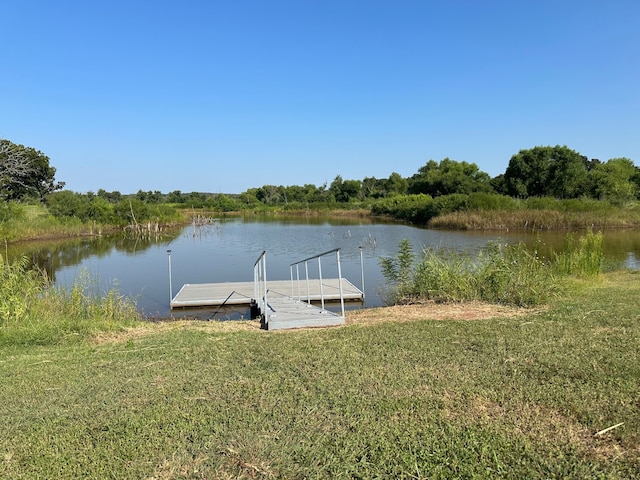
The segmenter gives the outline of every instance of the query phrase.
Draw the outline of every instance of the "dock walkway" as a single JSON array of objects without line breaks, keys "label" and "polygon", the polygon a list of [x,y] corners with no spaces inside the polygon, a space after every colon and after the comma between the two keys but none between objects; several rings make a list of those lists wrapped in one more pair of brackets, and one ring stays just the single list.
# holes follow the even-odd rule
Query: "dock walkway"
[{"label": "dock walkway", "polygon": [[[269,330],[343,325],[345,321],[344,301],[364,301],[364,292],[342,277],[340,263],[339,249],[335,249],[290,265],[291,280],[266,281],[266,251],[263,251],[254,265],[254,281],[198,284],[185,284],[170,302],[170,308],[208,307],[234,305],[244,305],[251,306],[252,318],[260,317],[262,327]],[[338,278],[322,278],[321,257],[335,254]],[[318,278],[310,278],[308,272],[308,263],[317,260]],[[335,313],[325,308],[326,302],[340,301],[341,313]],[[300,266],[304,267],[305,278],[299,279]],[[319,302],[320,306],[312,303]]]},{"label": "dock walkway", "polygon": [[[222,283],[185,284],[171,301],[170,308],[211,307],[225,305],[250,305],[255,296],[254,291],[254,282],[226,282]],[[307,300],[307,294],[312,302],[321,301],[321,283],[317,280],[310,280],[307,288],[307,282],[303,280],[298,281],[280,280],[278,281],[268,281],[269,293],[274,293],[280,296],[286,296],[305,301]],[[340,301],[340,286],[339,279],[334,278],[322,279],[322,292],[326,301]],[[351,301],[362,301],[364,297],[363,292],[346,279],[342,278],[343,299]]]}]

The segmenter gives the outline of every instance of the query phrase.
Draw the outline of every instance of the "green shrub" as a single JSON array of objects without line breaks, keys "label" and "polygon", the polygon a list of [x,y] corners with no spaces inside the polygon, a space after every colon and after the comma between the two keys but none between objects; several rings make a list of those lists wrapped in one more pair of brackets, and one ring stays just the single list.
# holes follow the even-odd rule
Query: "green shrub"
[{"label": "green shrub", "polygon": [[512,211],[519,208],[519,201],[509,196],[489,193],[476,192],[469,195],[467,203],[467,210],[489,210]]},{"label": "green shrub", "polygon": [[372,212],[376,215],[390,216],[397,219],[417,223],[425,223],[435,215],[433,207],[433,197],[423,194],[415,195],[404,195],[389,197],[376,201],[372,206]]},{"label": "green shrub", "polygon": [[5,222],[12,220],[23,220],[25,217],[25,209],[19,204],[15,202],[0,202],[0,223]]},{"label": "green shrub", "polygon": [[432,216],[436,216],[467,209],[468,205],[469,195],[465,194],[449,194],[436,197],[433,199],[432,210]]}]

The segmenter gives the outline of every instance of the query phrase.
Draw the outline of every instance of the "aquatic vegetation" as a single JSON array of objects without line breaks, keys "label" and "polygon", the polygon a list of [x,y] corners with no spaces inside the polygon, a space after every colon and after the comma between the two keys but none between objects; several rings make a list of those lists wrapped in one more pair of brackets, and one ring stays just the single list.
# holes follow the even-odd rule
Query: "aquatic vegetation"
[{"label": "aquatic vegetation", "polygon": [[489,242],[477,257],[443,248],[425,248],[420,259],[416,259],[408,240],[401,240],[396,257],[380,259],[381,270],[388,283],[384,295],[387,304],[411,303],[418,301],[456,302],[477,300],[493,303],[523,306],[541,305],[560,290],[562,276],[592,276],[601,272],[603,257],[603,234],[589,232],[577,239],[571,234],[567,236],[567,245],[562,252],[554,252],[547,258],[540,256],[537,250],[520,243],[516,244]]}]

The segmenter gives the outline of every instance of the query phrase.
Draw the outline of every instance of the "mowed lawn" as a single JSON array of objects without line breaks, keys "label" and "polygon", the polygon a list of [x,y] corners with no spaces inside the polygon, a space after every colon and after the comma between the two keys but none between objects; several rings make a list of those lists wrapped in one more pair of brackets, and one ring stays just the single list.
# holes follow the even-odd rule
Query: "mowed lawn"
[{"label": "mowed lawn", "polygon": [[469,305],[483,315],[464,314],[466,306],[425,305],[350,313],[346,327],[275,332],[260,331],[255,323],[182,322],[145,325],[116,334],[88,340],[70,337],[57,346],[0,346],[0,478],[139,478],[144,479],[203,478],[640,478],[640,275],[623,271],[573,285],[569,292],[544,309],[528,312]]}]

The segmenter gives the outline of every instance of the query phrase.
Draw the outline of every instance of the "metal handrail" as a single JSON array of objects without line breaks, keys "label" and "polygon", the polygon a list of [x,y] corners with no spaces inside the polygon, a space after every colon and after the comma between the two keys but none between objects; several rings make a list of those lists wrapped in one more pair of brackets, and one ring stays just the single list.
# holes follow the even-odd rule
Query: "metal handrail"
[{"label": "metal handrail", "polygon": [[260,309],[264,316],[264,323],[268,322],[267,307],[268,303],[267,294],[266,260],[266,251],[263,251],[254,264],[254,297]]},{"label": "metal handrail", "polygon": [[296,267],[296,279],[298,294],[298,300],[302,298],[300,291],[300,275],[299,268],[300,264],[304,264],[305,268],[305,277],[307,288],[307,303],[311,303],[309,283],[309,276],[308,263],[313,260],[318,259],[318,268],[321,304],[323,311],[325,308],[325,304],[323,284],[321,258],[334,253],[336,254],[341,308],[341,313],[344,318],[345,314],[345,309],[340,257],[340,248],[337,248],[290,264],[290,274],[292,286],[292,297],[295,295],[293,268]]}]

